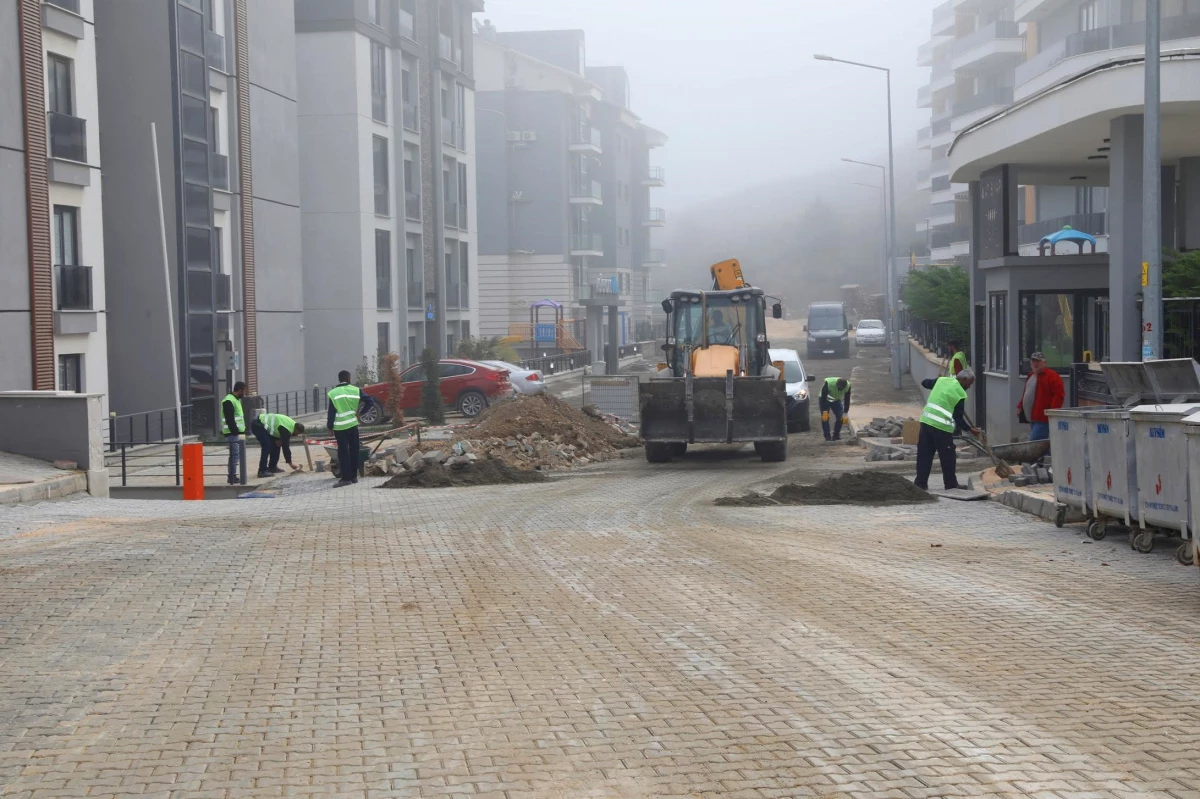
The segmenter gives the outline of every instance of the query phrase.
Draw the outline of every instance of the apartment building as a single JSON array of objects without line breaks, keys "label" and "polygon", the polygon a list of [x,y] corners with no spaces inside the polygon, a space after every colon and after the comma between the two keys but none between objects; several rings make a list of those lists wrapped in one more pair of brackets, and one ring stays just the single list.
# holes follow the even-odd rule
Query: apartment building
[{"label": "apartment building", "polygon": [[[1140,0],[1019,0],[1011,11],[1024,39],[1023,60],[1012,70],[1012,103],[956,130],[947,153],[950,181],[968,187],[973,360],[983,373],[975,418],[986,418],[989,433],[1002,441],[1022,435],[1013,413],[1032,350],[1040,350],[1070,381],[1070,364],[1085,360],[1137,361],[1142,353],[1141,303],[1145,3]],[[1150,245],[1183,250],[1200,248],[1200,100],[1200,4],[1192,0],[1163,0],[1161,14],[1161,184],[1162,222],[1160,239]],[[1192,313],[1177,317],[1166,311],[1168,343],[1193,345],[1200,336]],[[1067,226],[1091,235],[1097,241],[1040,253],[1038,240]]]},{"label": "apartment building", "polygon": [[0,5],[0,242],[0,342],[0,390],[57,390],[106,394],[108,388],[107,316],[106,311],[104,206],[101,194],[95,24],[92,0],[19,0]]},{"label": "apartment building", "polygon": [[[96,3],[97,59],[105,205],[104,232],[109,319],[110,393],[113,410],[121,415],[174,406],[171,347],[177,348],[182,403],[189,407],[193,430],[215,429],[217,402],[237,381],[246,381],[250,395],[305,387],[296,100],[296,62],[292,0],[165,0],[152,3]],[[166,242],[165,276],[151,124],[156,131]],[[174,309],[175,336],[171,335],[168,308]]]},{"label": "apartment building", "polygon": [[477,230],[475,200],[475,132],[473,13],[483,10],[483,0],[368,0],[356,3],[295,0],[298,67],[307,370],[311,382],[327,381],[339,371],[394,351],[411,364],[427,346],[441,356],[452,354],[459,341],[478,334],[480,289],[477,277]]},{"label": "apartment building", "polygon": [[[587,347],[596,359],[637,338],[637,322],[651,319],[647,301],[652,271],[664,265],[666,257],[652,246],[651,231],[665,224],[665,212],[650,205],[650,188],[664,183],[662,169],[650,167],[650,149],[666,144],[664,135],[643,125],[629,107],[629,79],[621,67],[588,68],[583,31],[498,32],[486,24],[475,38],[479,88],[477,96],[479,169],[480,268],[483,293],[480,324],[485,335],[511,335],[520,339],[518,346],[531,353]],[[564,321],[561,329],[536,325],[529,306],[545,301],[560,307]]]}]

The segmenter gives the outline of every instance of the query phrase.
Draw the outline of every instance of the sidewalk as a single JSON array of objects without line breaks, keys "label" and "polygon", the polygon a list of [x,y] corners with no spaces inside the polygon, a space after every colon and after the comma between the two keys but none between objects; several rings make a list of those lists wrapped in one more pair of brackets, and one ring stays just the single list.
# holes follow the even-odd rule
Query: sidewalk
[{"label": "sidewalk", "polygon": [[55,468],[51,463],[0,451],[0,506],[43,501],[67,496],[87,490],[87,475],[81,471],[66,471]]}]

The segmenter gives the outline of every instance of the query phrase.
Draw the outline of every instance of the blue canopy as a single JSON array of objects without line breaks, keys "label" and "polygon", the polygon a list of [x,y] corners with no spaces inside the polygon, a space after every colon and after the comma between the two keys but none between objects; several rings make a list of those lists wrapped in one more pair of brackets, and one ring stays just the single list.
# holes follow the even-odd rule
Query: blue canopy
[{"label": "blue canopy", "polygon": [[1097,242],[1096,238],[1090,234],[1075,229],[1068,225],[1061,230],[1042,238],[1039,243],[1039,254],[1045,255],[1046,246],[1050,245],[1050,254],[1055,254],[1056,245],[1060,242],[1066,241],[1075,242],[1079,248],[1079,253],[1083,253],[1084,244],[1091,244],[1091,253],[1095,253]]}]

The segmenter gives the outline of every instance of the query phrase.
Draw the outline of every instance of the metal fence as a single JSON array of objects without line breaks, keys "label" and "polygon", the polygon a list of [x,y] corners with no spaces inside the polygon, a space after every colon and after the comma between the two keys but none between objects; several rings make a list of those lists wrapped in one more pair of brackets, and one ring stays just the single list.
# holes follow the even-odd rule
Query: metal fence
[{"label": "metal fence", "polygon": [[636,423],[639,418],[638,388],[639,384],[639,377],[635,375],[622,375],[618,376],[597,376],[589,380],[590,395],[586,399],[602,413],[616,416],[625,422]]},{"label": "metal fence", "polygon": [[185,405],[181,407],[182,431],[176,420],[176,408],[170,408],[125,415],[110,414],[108,427],[105,433],[105,443],[110,452],[115,452],[117,447],[161,443],[179,440],[180,436],[187,437],[193,435],[193,409],[191,405]]},{"label": "metal fence", "polygon": [[1165,358],[1192,358],[1200,361],[1200,298],[1163,299],[1163,348]]},{"label": "metal fence", "polygon": [[960,332],[956,334],[951,323],[923,319],[908,312],[904,311],[900,313],[901,329],[906,330],[910,337],[939,357],[947,357],[949,353],[947,349],[948,342],[953,339],[960,339],[963,351],[969,355],[969,348],[966,341],[967,336]]},{"label": "metal fence", "polygon": [[518,363],[522,368],[541,371],[546,376],[582,368],[592,363],[592,357],[590,351],[585,350],[572,353],[523,360]]},{"label": "metal fence", "polygon": [[245,403],[247,409],[260,410],[264,413],[280,413],[293,417],[324,412],[327,408],[327,394],[331,386],[315,386],[308,388],[249,397]]}]

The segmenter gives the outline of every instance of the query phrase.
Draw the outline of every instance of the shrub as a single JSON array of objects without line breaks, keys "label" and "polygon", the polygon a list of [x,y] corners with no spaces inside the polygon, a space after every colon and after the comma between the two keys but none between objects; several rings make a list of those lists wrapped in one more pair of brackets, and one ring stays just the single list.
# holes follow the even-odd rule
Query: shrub
[{"label": "shrub", "polygon": [[460,341],[455,349],[455,355],[460,358],[477,361],[490,360],[499,360],[513,362],[518,361],[518,355],[509,344],[505,343],[499,335],[491,337],[469,337]]},{"label": "shrub", "polygon": [[384,409],[386,414],[397,424],[403,424],[404,420],[403,401],[403,384],[400,376],[402,371],[399,354],[394,353],[387,353],[380,361],[379,369],[381,381],[388,385],[388,400]]},{"label": "shrub", "polygon": [[904,301],[911,313],[928,321],[948,323],[950,337],[966,341],[969,337],[970,315],[970,299],[969,278],[965,270],[958,267],[932,267],[909,272],[904,289]]}]

